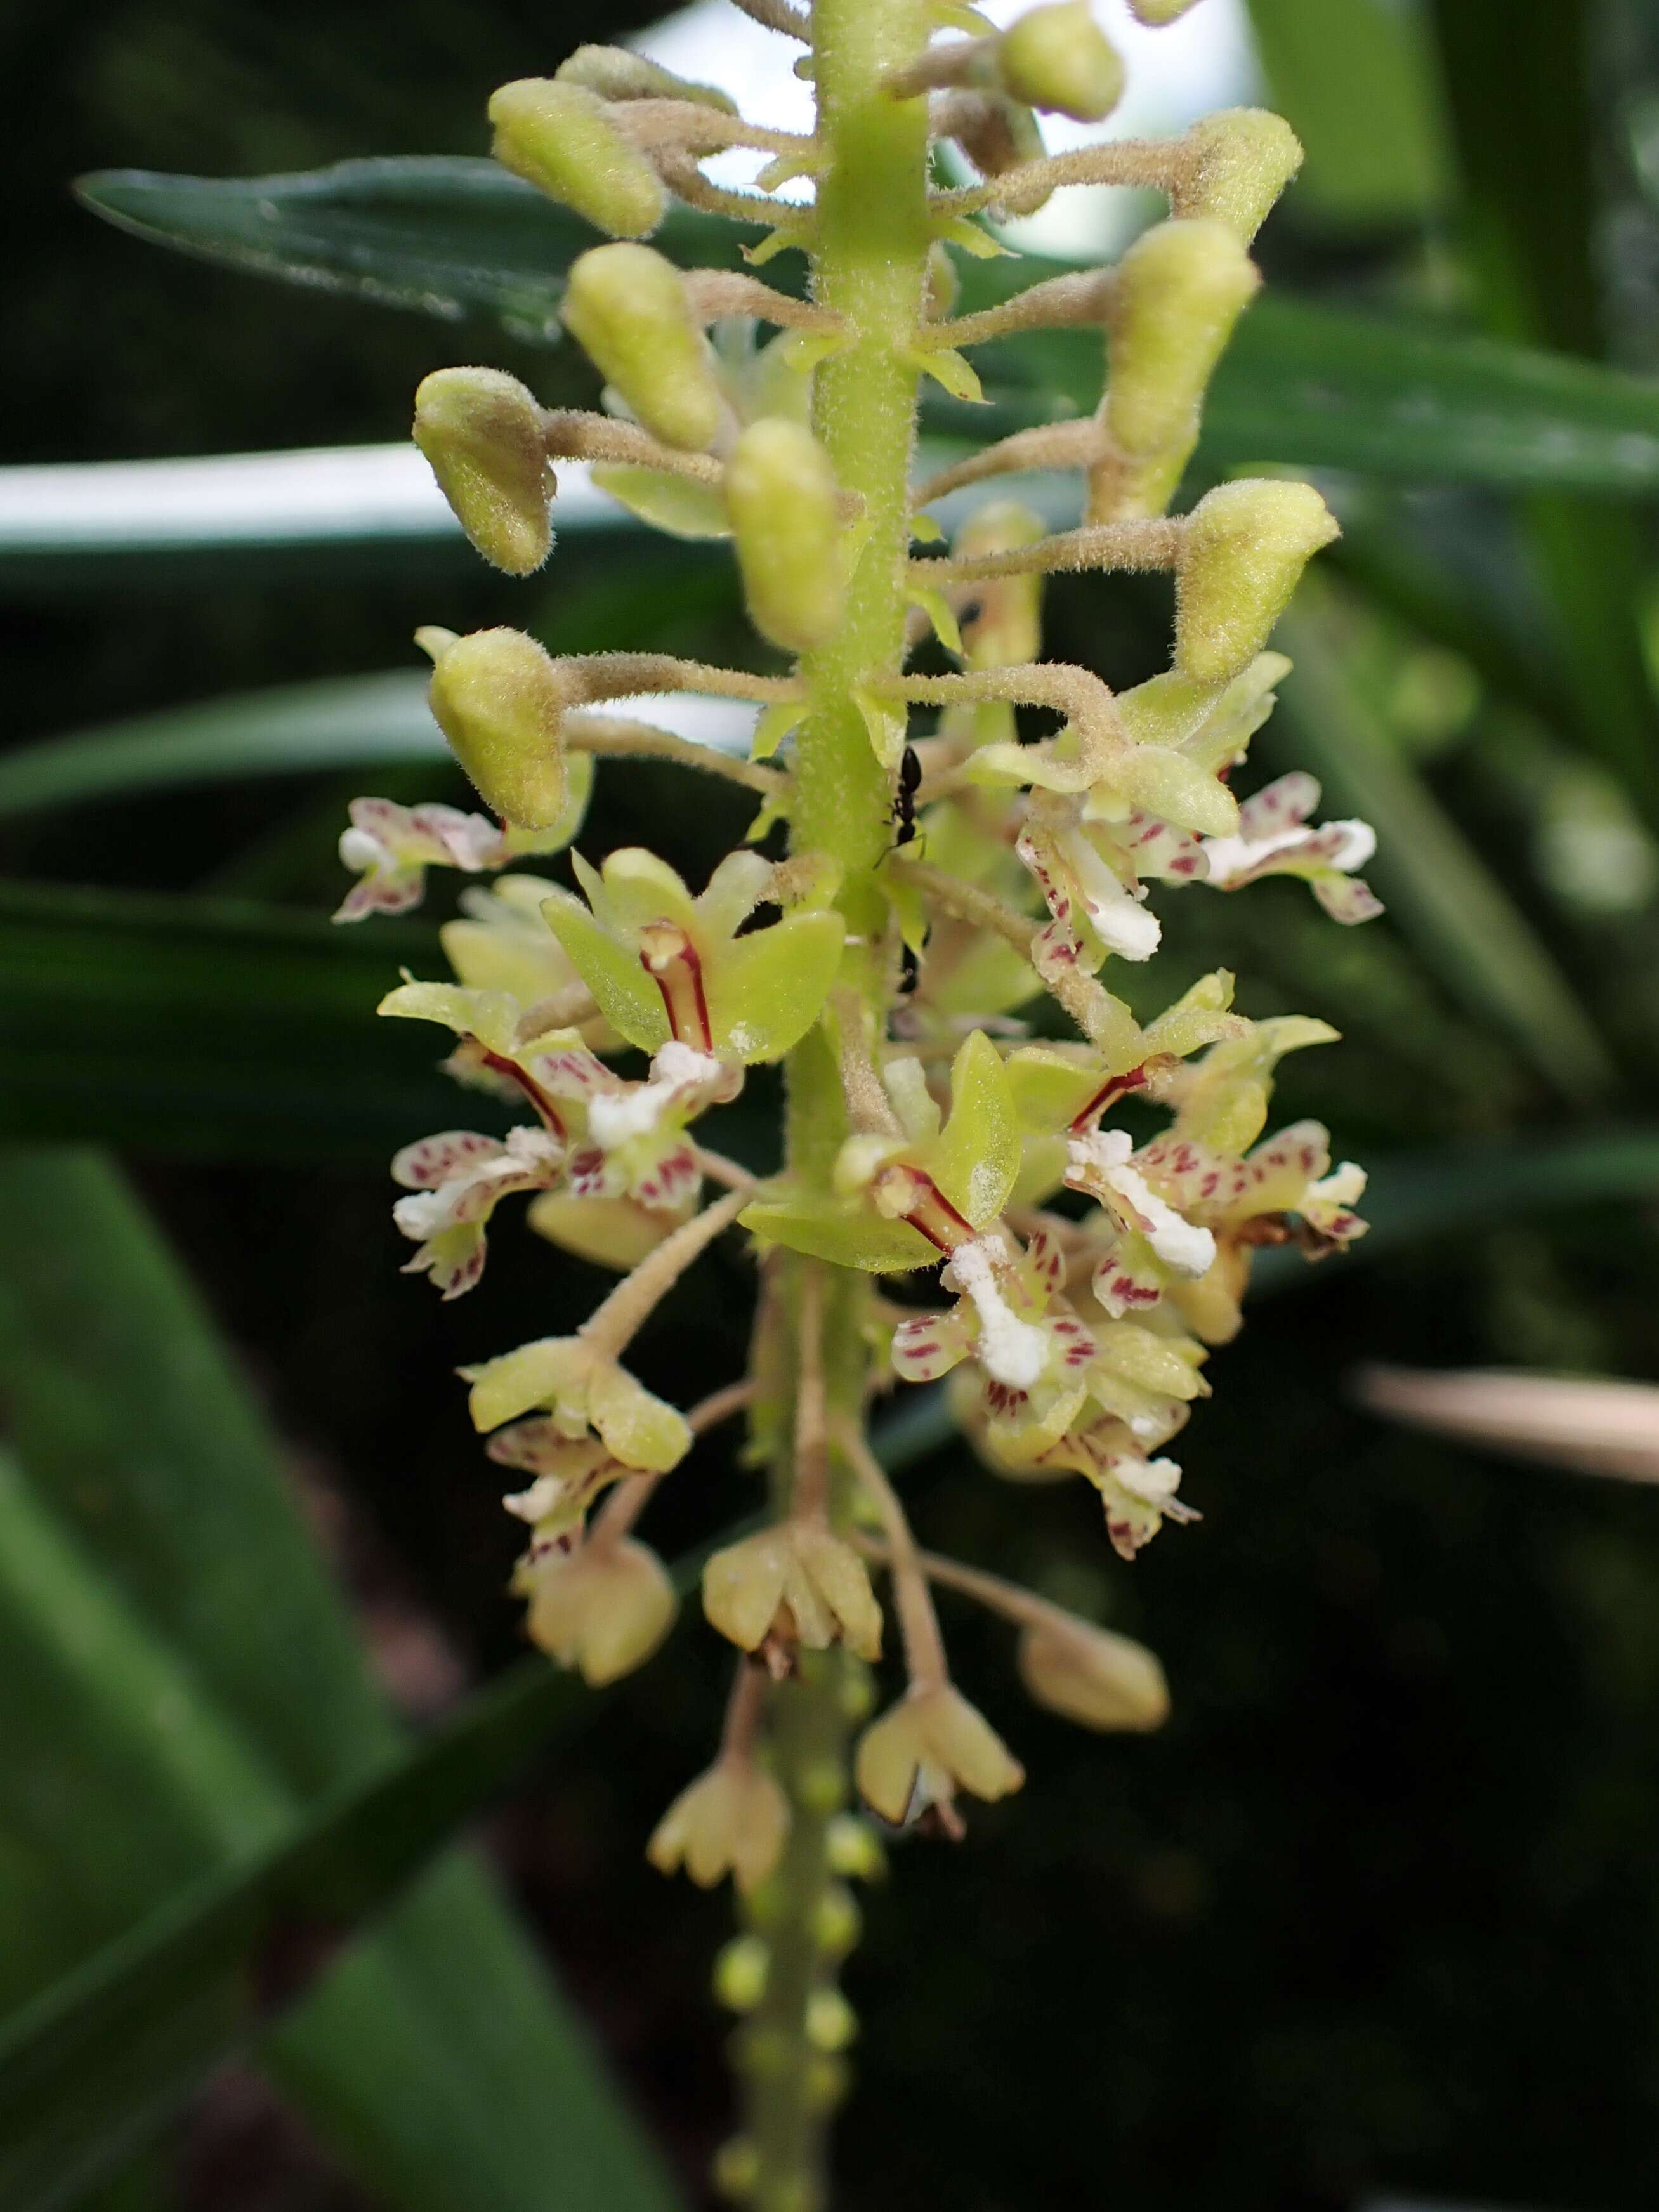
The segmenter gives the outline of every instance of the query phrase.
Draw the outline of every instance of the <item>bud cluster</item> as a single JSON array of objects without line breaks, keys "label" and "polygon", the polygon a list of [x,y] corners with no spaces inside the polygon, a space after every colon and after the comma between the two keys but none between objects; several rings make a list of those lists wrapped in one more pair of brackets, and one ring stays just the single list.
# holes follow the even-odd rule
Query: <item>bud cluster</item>
[{"label": "bud cluster", "polygon": [[[819,0],[818,129],[795,139],[623,51],[585,46],[550,77],[504,86],[489,106],[499,161],[607,234],[570,269],[564,320],[604,382],[603,411],[553,411],[494,368],[443,370],[419,387],[414,437],[482,555],[520,576],[548,556],[558,464],[576,460],[632,512],[678,536],[729,540],[755,629],[792,664],[771,678],[641,653],[557,661],[520,632],[424,630],[434,714],[492,817],[359,800],[341,854],[360,877],[340,919],[412,904],[430,866],[477,872],[567,848],[579,833],[595,754],[660,757],[737,780],[761,800],[750,836],[697,890],[642,848],[571,860],[576,888],[509,871],[443,930],[455,981],[404,983],[381,1008],[453,1032],[452,1070],[518,1112],[506,1137],[448,1130],[399,1153],[395,1223],[446,1297],[477,1282],[496,1204],[527,1194],[532,1229],[619,1276],[574,1337],[533,1340],[469,1371],[471,1414],[530,1534],[517,1581],[538,1644],[599,1683],[646,1661],[674,1619],[672,1585],[633,1526],[705,1430],[741,1412],[770,1484],[767,1524],[708,1560],[702,1609],[738,1656],[719,1755],[664,1814],[649,1856],[707,1884],[733,1875],[750,1922],[717,1971],[750,2088],[749,2130],[722,2154],[724,2185],[763,2204],[815,2201],[778,2163],[839,2094],[854,2022],[834,1978],[858,1924],[845,1880],[879,1856],[848,1793],[889,1824],[959,1835],[963,1796],[995,1802],[1022,1784],[1023,1766],[951,1680],[933,1593],[954,1590],[1013,1622],[1019,1680],[1040,1705],[1096,1729],[1155,1729],[1169,1705],[1158,1662],[1139,1646],[972,1567],[923,1554],[865,1432],[870,1400],[892,1380],[937,1386],[983,1465],[1018,1484],[1080,1475],[1100,1496],[1109,1542],[1128,1560],[1166,1523],[1194,1521],[1170,1447],[1237,1328],[1253,1252],[1288,1241],[1316,1258],[1360,1236],[1363,1178],[1313,1122],[1267,1129],[1277,1062],[1334,1034],[1317,1021],[1244,1018],[1222,969],[1144,1022],[1105,979],[1158,951],[1160,897],[1298,875],[1338,924],[1370,917],[1364,823],[1311,824],[1319,787],[1292,774],[1241,800],[1235,787],[1288,665],[1268,641],[1308,560],[1336,531],[1316,490],[1274,478],[1220,483],[1176,516],[1212,373],[1260,284],[1249,243],[1300,158],[1286,127],[1255,110],[1214,116],[1179,138],[1044,154],[1039,114],[1103,117],[1122,91],[1122,64],[1081,0],[1036,6],[1000,33],[937,0]],[[912,465],[920,380],[975,398],[969,353],[1011,331],[1095,327],[1106,370],[1095,413],[993,442],[919,481]],[[1170,206],[1112,269],[1039,283],[983,313],[952,315],[950,254],[999,251],[984,222],[1091,181],[1160,191]],[[662,1297],[719,1236],[745,1231],[759,1287],[750,1371],[683,1414],[623,1364]],[[1169,669],[1130,691],[1042,654],[1045,576],[1156,568],[1173,574],[1176,612]],[[673,201],[774,225],[750,261],[803,251],[813,279],[805,301],[744,274],[680,270],[650,239]],[[781,1172],[759,1183],[702,1137],[758,1062],[786,1063],[792,1136]],[[762,708],[748,762],[702,752],[606,703],[690,688]],[[1066,471],[1079,490],[1076,526],[1054,530],[1000,480]],[[733,146],[769,157],[752,192],[714,185],[700,165]],[[871,1720],[869,1670],[896,1641],[905,1676],[896,1701]],[[1036,1042],[1030,1012],[1046,994],[1070,1024],[1069,1042]],[[787,0],[738,0],[774,29],[810,36]],[[931,148],[945,138],[978,181],[935,184]],[[952,670],[918,674],[908,655],[932,633]],[[1172,21],[1188,0],[1131,0],[1143,22]],[[948,544],[934,506],[980,485],[957,520]],[[1024,734],[1021,706],[1058,718],[1050,735]],[[805,175],[810,204],[771,198]]]}]

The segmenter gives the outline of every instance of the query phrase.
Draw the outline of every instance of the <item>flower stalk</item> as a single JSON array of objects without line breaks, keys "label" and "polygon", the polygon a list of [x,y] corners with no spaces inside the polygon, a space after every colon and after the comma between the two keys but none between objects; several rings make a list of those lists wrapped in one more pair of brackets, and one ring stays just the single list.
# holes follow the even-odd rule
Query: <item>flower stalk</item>
[{"label": "flower stalk", "polygon": [[[879,1856],[854,1798],[894,1825],[959,1839],[969,1800],[993,1803],[1022,1786],[1022,1765],[953,1681],[930,1584],[976,1598],[1016,1626],[1019,1675],[1034,1701],[1092,1729],[1158,1726],[1169,1691],[1150,1652],[970,1565],[923,1555],[866,1426],[884,1383],[948,1384],[962,1435],[993,1474],[1076,1474],[1095,1489],[1120,1557],[1197,1516],[1164,1450],[1209,1389],[1205,1362],[1235,1334],[1253,1252],[1290,1242],[1315,1259],[1359,1236],[1363,1176],[1311,1121],[1264,1134],[1278,1061],[1334,1033],[1297,1017],[1245,1020],[1220,969],[1144,1023],[1102,975],[1159,947],[1153,894],[1297,876],[1338,924],[1370,917],[1364,823],[1313,823],[1318,786],[1295,774],[1242,799],[1234,784],[1287,664],[1267,640],[1304,566],[1336,527],[1315,490],[1281,481],[1225,483],[1172,514],[1212,370],[1260,283],[1247,247],[1300,156],[1284,125],[1253,110],[1209,118],[1177,139],[1043,153],[1039,114],[1104,115],[1121,90],[1122,65],[1080,0],[1044,0],[998,33],[933,0],[738,0],[748,15],[804,46],[818,111],[810,137],[740,118],[723,94],[599,46],[493,98],[497,158],[610,235],[571,267],[566,319],[605,384],[605,410],[550,410],[496,369],[441,370],[418,392],[415,436],[475,545],[507,573],[528,574],[551,550],[560,460],[591,461],[596,485],[658,527],[729,544],[753,627],[791,665],[768,676],[641,651],[556,660],[518,632],[425,629],[434,711],[489,813],[356,801],[341,855],[360,877],[338,918],[406,910],[434,867],[497,876],[442,933],[456,981],[402,984],[381,1010],[448,1029],[453,1071],[536,1117],[504,1137],[450,1130],[403,1148],[395,1221],[446,1297],[477,1282],[495,1209],[523,1194],[533,1231],[621,1279],[574,1335],[533,1340],[466,1371],[471,1413],[530,1539],[517,1574],[534,1641],[598,1683],[645,1662],[672,1628],[675,1592],[635,1527],[706,1430],[742,1409],[769,1496],[765,1525],[709,1556],[702,1609],[741,1656],[718,1755],[674,1800],[650,1841],[654,1864],[736,1887],[744,1929],[715,1976],[732,2010],[740,2116],[716,2179],[754,2212],[817,2212],[830,2202],[828,2134],[856,2022],[837,1978],[858,1929],[847,1880]],[[1093,416],[1018,432],[916,482],[919,397],[930,380],[972,402],[977,345],[1068,325],[1099,328],[1108,374]],[[722,775],[762,802],[747,841],[696,891],[652,852],[569,853],[576,890],[528,870],[574,845],[594,773],[635,757]],[[1021,211],[1079,182],[1154,186],[1171,205],[1115,267],[1038,283],[997,306],[953,315],[955,261],[999,250],[978,216]],[[749,1232],[760,1290],[747,1373],[683,1415],[642,1382],[665,1294],[730,1228]],[[1172,570],[1178,608],[1170,668],[1130,691],[1041,651],[1048,576]],[[772,227],[749,259],[805,254],[805,300],[749,273],[678,269],[652,240],[671,200]],[[757,1179],[700,1133],[761,1064],[783,1066],[782,1168]],[[750,760],[714,756],[650,722],[648,696],[690,690],[759,708]],[[1074,477],[1079,521],[1060,528],[999,492],[940,546],[936,501],[1035,469]],[[886,1567],[904,1686],[876,1719],[868,1668],[890,1658],[869,1560]],[[728,146],[770,155],[751,189],[714,185],[700,165]],[[933,155],[947,136],[981,181],[939,189]],[[1050,1042],[1022,1012],[1046,994],[1076,1034]],[[1145,1142],[1114,1118],[1128,1098],[1169,1117]],[[873,1285],[932,1272],[933,1287],[902,1304]],[[908,664],[930,634],[956,666],[925,674]],[[1183,0],[1133,0],[1142,21],[1173,21]],[[1016,717],[1035,707],[1060,726],[1032,739]]]}]

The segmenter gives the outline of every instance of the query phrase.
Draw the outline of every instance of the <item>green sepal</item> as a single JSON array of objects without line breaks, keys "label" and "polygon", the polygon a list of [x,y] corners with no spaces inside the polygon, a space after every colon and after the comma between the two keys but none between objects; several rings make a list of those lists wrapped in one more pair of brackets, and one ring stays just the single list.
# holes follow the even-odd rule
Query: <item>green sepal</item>
[{"label": "green sepal", "polygon": [[908,592],[909,601],[926,613],[939,640],[951,654],[960,656],[963,650],[961,631],[955,612],[943,592],[935,588],[915,586]]},{"label": "green sepal", "polygon": [[1157,746],[1132,747],[1111,769],[1111,781],[1142,810],[1180,828],[1206,836],[1228,836],[1237,833],[1239,805],[1227,787],[1182,755]]},{"label": "green sepal", "polygon": [[903,356],[923,374],[934,380],[951,397],[967,404],[987,404],[980,379],[964,356],[956,349],[940,347],[917,348]]},{"label": "green sepal", "polygon": [[757,720],[750,753],[750,761],[763,762],[774,757],[785,739],[800,723],[805,712],[805,701],[781,701],[766,707]]},{"label": "green sepal", "polygon": [[803,1189],[780,1181],[744,1209],[739,1222],[759,1238],[834,1264],[874,1273],[907,1272],[936,1264],[943,1255],[926,1237],[903,1220],[890,1220],[859,1200]]},{"label": "green sepal", "polygon": [[963,1042],[952,1065],[950,1113],[941,1136],[918,1158],[947,1199],[976,1230],[995,1218],[1006,1203],[1019,1170],[1021,1149],[1018,1120],[1007,1074],[1000,1054],[983,1031],[975,1030]]},{"label": "green sepal", "polygon": [[908,727],[908,718],[902,708],[887,705],[861,688],[854,688],[851,696],[862,717],[876,757],[890,771],[896,769],[903,751]]},{"label": "green sepal", "polygon": [[686,540],[711,540],[730,538],[732,527],[720,489],[667,471],[623,463],[595,463],[591,471],[591,482],[634,515],[665,534]]},{"label": "green sepal", "polygon": [[542,915],[606,1018],[629,1043],[653,1054],[668,1041],[671,1032],[662,995],[635,956],[610,936],[578,897],[560,889],[543,902]]},{"label": "green sepal", "polygon": [[933,228],[935,237],[946,243],[957,246],[975,258],[988,259],[1012,254],[1015,250],[976,224],[961,216],[934,218]]},{"label": "green sepal", "polygon": [[[835,980],[841,959],[845,926],[838,911],[821,910],[789,915],[775,925],[731,940],[708,964],[704,976],[711,1029],[717,1048],[748,1062],[779,1059],[799,1040],[816,1018]],[[620,1018],[610,1015],[617,1028],[624,1029]]]},{"label": "green sepal", "polygon": [[750,266],[758,267],[765,264],[782,251],[793,249],[806,251],[812,234],[812,224],[809,222],[795,222],[779,224],[770,230],[765,238],[754,245],[744,244],[740,249],[744,259]]}]

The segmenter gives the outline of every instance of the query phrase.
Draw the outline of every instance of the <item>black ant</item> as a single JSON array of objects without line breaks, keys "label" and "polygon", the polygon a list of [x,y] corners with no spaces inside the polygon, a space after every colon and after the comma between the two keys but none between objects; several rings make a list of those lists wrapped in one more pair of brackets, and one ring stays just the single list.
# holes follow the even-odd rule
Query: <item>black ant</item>
[{"label": "black ant", "polygon": [[915,842],[918,835],[915,813],[916,796],[922,780],[922,767],[914,746],[905,744],[902,754],[891,817],[898,827],[894,843],[896,848],[902,848]]},{"label": "black ant", "polygon": [[[912,745],[905,744],[901,757],[891,817],[897,828],[894,843],[895,850],[915,842],[919,835],[916,820],[916,796],[922,780],[922,768],[919,757]],[[901,948],[898,990],[900,997],[908,997],[915,991],[920,975],[920,955],[907,944]]]}]

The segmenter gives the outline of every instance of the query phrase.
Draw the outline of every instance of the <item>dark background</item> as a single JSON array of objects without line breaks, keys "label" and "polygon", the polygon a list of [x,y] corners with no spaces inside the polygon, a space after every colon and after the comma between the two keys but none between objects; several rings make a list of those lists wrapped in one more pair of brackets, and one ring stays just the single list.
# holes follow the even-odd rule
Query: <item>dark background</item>
[{"label": "dark background", "polygon": [[[1659,2091],[1659,1498],[1405,1440],[1353,1409],[1356,1363],[1533,1363],[1656,1374],[1653,1223],[1632,1209],[1442,1242],[1264,1303],[1182,1444],[1200,1528],[1170,1532],[1130,1571],[1108,1552],[1088,1493],[1007,1489],[942,1452],[910,1479],[923,1537],[1090,1605],[1160,1650],[1177,1700],[1173,1723],[1148,1742],[1088,1738],[1024,1708],[1000,1633],[954,1607],[946,1623],[961,1677],[1029,1765],[1023,1796],[975,1817],[963,1848],[902,1847],[847,1977],[865,2028],[839,2151],[847,2203],[861,2207],[1327,2208],[1388,2191],[1528,2207],[1650,2205]],[[17,461],[211,453],[398,437],[419,376],[458,357],[514,367],[549,399],[586,389],[579,362],[171,258],[100,225],[71,204],[68,179],[94,165],[255,173],[370,152],[481,151],[488,90],[655,11],[499,5],[41,5],[14,0],[0,27],[0,72],[23,113],[8,136],[4,459]],[[454,1308],[401,1276],[384,1174],[143,1159],[134,1165],[273,1407],[398,1694],[420,1708],[517,1649],[516,1611],[501,1590],[513,1543],[448,1370],[538,1319],[552,1334],[586,1311],[597,1279],[507,1230],[481,1291]],[[640,1849],[661,1806],[706,1755],[726,1662],[696,1630],[683,1635],[495,1829],[528,1907],[635,2090],[694,2178],[724,2129],[720,2033],[705,1983],[728,1906],[651,1874]],[[568,620],[621,643],[651,555],[584,552],[521,587],[443,554],[377,574],[224,577],[3,607],[9,729],[19,738],[261,683],[400,665],[416,621]],[[1382,930],[1374,948],[1317,943],[1294,886],[1272,885],[1172,939],[1179,958],[1222,957],[1256,979],[1251,1011],[1288,1004],[1345,1024],[1351,1047],[1287,1074],[1282,1113],[1321,1112],[1358,1158],[1547,1112],[1500,1045],[1462,1027]],[[319,782],[136,803],[4,832],[6,872],[162,888],[216,881],[314,907],[339,896],[329,852],[344,792]],[[188,2203],[219,2212],[345,2205],[349,2191],[241,2076],[210,2094],[181,2146]],[[740,831],[741,814],[663,774],[606,782],[584,847],[649,842],[696,878]],[[748,1288],[735,1270],[676,1301],[644,1351],[652,1382],[685,1396],[738,1368]],[[1133,681],[1162,654],[1156,602],[1058,590],[1051,643]],[[1280,223],[1268,259],[1321,284],[1368,282],[1390,240],[1338,240]],[[715,1471],[668,1502],[649,1532],[670,1553],[743,1506],[742,1479]],[[730,579],[714,566],[688,622],[732,625]],[[1454,763],[1443,785],[1480,820],[1481,781]],[[453,795],[435,773],[396,787]]]}]

